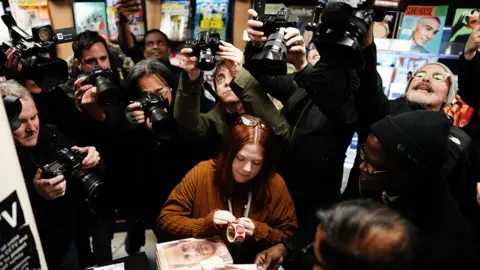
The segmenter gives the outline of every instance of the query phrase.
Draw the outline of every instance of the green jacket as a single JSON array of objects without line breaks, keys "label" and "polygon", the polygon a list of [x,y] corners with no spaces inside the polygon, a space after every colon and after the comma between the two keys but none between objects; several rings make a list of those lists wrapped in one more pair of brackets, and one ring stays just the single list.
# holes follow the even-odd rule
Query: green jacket
[{"label": "green jacket", "polygon": [[[200,113],[200,94],[203,89],[203,74],[201,74],[197,80],[193,81],[189,80],[186,72],[182,72],[176,96],[174,115],[179,124],[182,131],[189,135],[202,140],[209,140],[216,137],[225,135],[227,126],[226,123],[227,113],[222,103],[218,102],[209,112],[204,114]],[[285,140],[288,140],[289,134],[289,126],[285,118],[277,109],[263,89],[260,85],[248,71],[242,68],[238,76],[231,81],[230,86],[242,103],[246,113],[261,118],[274,130],[274,134]]]}]

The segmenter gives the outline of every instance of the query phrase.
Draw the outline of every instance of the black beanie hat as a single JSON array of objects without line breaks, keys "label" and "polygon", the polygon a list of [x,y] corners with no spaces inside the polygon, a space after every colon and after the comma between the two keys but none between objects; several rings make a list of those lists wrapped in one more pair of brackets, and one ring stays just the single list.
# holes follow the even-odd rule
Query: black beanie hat
[{"label": "black beanie hat", "polygon": [[393,116],[388,116],[381,120],[371,125],[370,130],[378,139],[387,152],[408,168],[418,169],[431,171],[440,169],[445,163],[448,157],[448,143],[449,131],[452,125],[451,122],[443,112],[422,110],[418,110]]}]

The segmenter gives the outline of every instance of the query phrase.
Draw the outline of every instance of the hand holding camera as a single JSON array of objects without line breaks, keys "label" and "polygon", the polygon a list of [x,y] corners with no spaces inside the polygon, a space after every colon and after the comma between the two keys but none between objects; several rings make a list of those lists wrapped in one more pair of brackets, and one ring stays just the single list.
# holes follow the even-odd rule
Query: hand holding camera
[{"label": "hand holding camera", "polygon": [[197,80],[200,75],[201,71],[197,66],[197,57],[195,56],[191,56],[193,49],[191,48],[183,48],[180,53],[184,56],[185,60],[183,62],[183,69],[188,73],[190,81],[191,80]]},{"label": "hand holding camera", "polygon": [[126,118],[129,123],[133,125],[139,125],[145,123],[145,114],[143,110],[141,109],[141,105],[139,102],[135,102],[127,106],[126,111]]},{"label": "hand holding camera", "polygon": [[122,0],[116,3],[118,4],[116,5],[120,23],[128,23],[132,14],[136,12],[140,11],[140,3],[136,0]]},{"label": "hand holding camera", "polygon": [[248,23],[248,28],[247,30],[248,36],[254,46],[262,46],[265,42],[267,39],[265,36],[263,31],[255,30],[263,27],[263,22],[255,20],[258,16],[258,13],[254,10],[249,8],[248,12],[249,18],[247,25]]},{"label": "hand holding camera", "polygon": [[306,47],[304,39],[300,32],[297,28],[287,28],[285,31],[285,35],[286,45],[289,49],[287,55],[287,62],[293,65],[296,69],[298,71],[302,70],[308,64],[306,54]]},{"label": "hand holding camera", "polygon": [[474,58],[478,50],[480,50],[480,18],[473,29],[473,30],[465,47],[464,55],[467,60],[470,60]]},{"label": "hand holding camera", "polygon": [[106,116],[104,112],[99,103],[97,95],[97,88],[91,84],[85,84],[88,78],[89,77],[81,77],[75,81],[74,86],[74,93],[78,106],[85,110],[93,119],[100,122],[105,120]]},{"label": "hand holding camera", "polygon": [[222,45],[219,46],[220,51],[216,52],[221,58],[225,60],[225,65],[233,78],[237,77],[237,76],[242,68],[243,62],[243,52],[230,43],[223,41],[221,41]]},{"label": "hand holding camera", "polygon": [[65,196],[66,187],[66,183],[65,179],[63,175],[58,175],[52,178],[42,178],[42,170],[38,169],[34,177],[33,183],[36,190],[41,196],[47,200],[53,200],[57,198]]},{"label": "hand holding camera", "polygon": [[75,146],[70,149],[79,151],[81,153],[86,154],[86,157],[83,159],[82,164],[82,169],[86,170],[94,167],[97,166],[100,161],[100,156],[99,152],[96,151],[96,148],[91,146],[83,147],[82,147]]}]

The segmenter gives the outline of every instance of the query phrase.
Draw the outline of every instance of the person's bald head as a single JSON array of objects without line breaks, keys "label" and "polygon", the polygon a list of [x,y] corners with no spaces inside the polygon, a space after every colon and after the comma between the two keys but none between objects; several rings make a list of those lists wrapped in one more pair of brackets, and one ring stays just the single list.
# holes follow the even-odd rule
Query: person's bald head
[{"label": "person's bald head", "polygon": [[413,33],[411,39],[415,44],[423,48],[427,43],[431,41],[439,31],[441,24],[441,20],[437,17],[422,17],[415,25],[413,29]]},{"label": "person's bald head", "polygon": [[368,200],[357,200],[343,202],[326,211],[322,211],[318,213],[319,220],[314,247],[316,258],[324,270],[370,269],[381,270],[402,269],[410,264],[415,254],[416,233],[414,227],[397,213],[384,206]]}]

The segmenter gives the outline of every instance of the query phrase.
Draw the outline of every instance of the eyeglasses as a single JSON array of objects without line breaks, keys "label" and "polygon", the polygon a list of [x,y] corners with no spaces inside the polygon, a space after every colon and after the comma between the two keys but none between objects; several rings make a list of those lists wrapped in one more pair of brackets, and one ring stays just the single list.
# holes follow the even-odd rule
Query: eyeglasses
[{"label": "eyeglasses", "polygon": [[390,171],[382,170],[377,170],[367,161],[365,159],[364,145],[362,144],[359,149],[359,155],[361,159],[365,162],[365,166],[367,170],[367,173],[373,176],[376,176],[384,174],[389,172]]},{"label": "eyeglasses", "polygon": [[[429,77],[435,81],[443,81],[450,77],[451,76],[449,73],[435,72],[429,76]],[[425,71],[417,71],[413,76],[413,77],[421,79],[427,78],[427,72]]]},{"label": "eyeglasses", "polygon": [[241,116],[238,120],[236,124],[242,124],[247,126],[254,127],[258,126],[263,129],[266,130],[268,130],[267,126],[258,120],[254,118],[243,116]]}]

